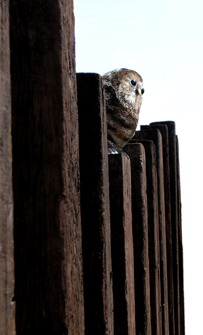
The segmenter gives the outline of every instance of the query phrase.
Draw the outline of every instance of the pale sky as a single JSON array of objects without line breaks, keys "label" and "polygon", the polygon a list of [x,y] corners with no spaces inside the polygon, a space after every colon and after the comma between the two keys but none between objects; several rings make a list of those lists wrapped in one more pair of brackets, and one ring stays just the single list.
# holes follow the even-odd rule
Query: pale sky
[{"label": "pale sky", "polygon": [[186,335],[203,335],[202,317],[203,285],[202,254],[203,247],[202,234],[203,215],[202,217],[203,167],[202,150],[203,120],[203,0],[189,0],[146,0],[140,1],[132,0],[74,0],[75,19],[76,65],[77,72],[94,72],[102,74],[113,69],[124,67],[137,71],[143,78],[145,91],[140,114],[140,124],[148,124],[155,121],[173,120],[176,124],[176,132],[179,138],[182,207],[182,222],[184,257],[185,311]]}]

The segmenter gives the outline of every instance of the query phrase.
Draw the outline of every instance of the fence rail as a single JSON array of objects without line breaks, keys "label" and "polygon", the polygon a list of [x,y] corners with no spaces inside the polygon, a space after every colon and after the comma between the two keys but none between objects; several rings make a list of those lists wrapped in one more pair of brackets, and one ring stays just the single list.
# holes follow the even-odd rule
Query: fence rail
[{"label": "fence rail", "polygon": [[0,248],[0,335],[40,335],[45,333],[67,335],[184,335],[183,245],[182,247],[180,181],[178,151],[178,140],[173,121],[154,122],[149,125],[142,126],[121,154],[108,154],[105,97],[100,75],[95,73],[75,73],[74,52],[74,25],[72,1],[53,0],[42,4],[41,0],[27,2],[10,0],[10,12],[7,0],[1,0],[0,51]]}]

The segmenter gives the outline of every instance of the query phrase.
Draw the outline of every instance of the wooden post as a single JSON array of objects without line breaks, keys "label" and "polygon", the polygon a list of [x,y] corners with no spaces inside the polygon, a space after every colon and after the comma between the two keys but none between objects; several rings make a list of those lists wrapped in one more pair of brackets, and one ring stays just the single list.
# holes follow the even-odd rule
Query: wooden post
[{"label": "wooden post", "polygon": [[[174,294],[173,271],[173,257],[172,236],[171,213],[171,203],[170,178],[169,155],[169,146],[168,127],[166,124],[157,122],[158,123],[151,123],[150,126],[151,129],[158,129],[161,133],[162,137],[163,151],[163,157],[164,177],[164,181],[165,203],[165,209],[166,231],[167,257],[167,264],[168,286],[168,293],[169,315],[169,327],[170,335],[175,335],[175,326],[174,303]],[[148,125],[146,129],[149,129]]]},{"label": "wooden post", "polygon": [[[168,126],[169,142],[169,152],[170,172],[171,208],[171,219],[172,227],[173,249],[173,266],[174,288],[174,303],[175,325],[175,334],[180,335],[180,294],[179,261],[179,235],[178,212],[178,206],[177,183],[177,159],[176,144],[175,123],[172,121],[161,122]],[[156,125],[156,123],[152,123],[152,125]]]},{"label": "wooden post", "polygon": [[114,333],[118,335],[126,334],[127,335],[135,335],[135,302],[134,279],[134,261],[133,246],[132,223],[131,196],[131,175],[130,160],[123,154],[113,154],[109,156],[109,168],[110,190],[110,203],[111,225],[112,261],[114,308]]},{"label": "wooden post", "polygon": [[13,249],[13,204],[12,181],[12,156],[11,133],[11,106],[10,83],[10,57],[9,34],[9,1],[1,0],[0,3],[0,335],[15,335],[15,317],[14,288],[14,272]]},{"label": "wooden post", "polygon": [[[161,286],[160,263],[160,254],[159,231],[159,224],[158,201],[158,193],[157,176],[156,153],[156,148],[153,141],[148,140],[144,140],[139,142],[145,147],[146,161],[147,187],[148,222],[149,242],[149,255],[150,277],[151,316],[152,324],[152,335],[162,335],[162,324],[161,301]],[[134,140],[130,141],[133,142]]]},{"label": "wooden post", "polygon": [[131,167],[132,207],[133,236],[134,244],[134,257],[135,279],[135,298],[136,320],[136,334],[151,335],[151,319],[150,296],[149,259],[148,238],[148,227],[147,204],[146,166],[145,152],[142,144],[133,143],[125,145],[124,150],[130,158],[131,162]]},{"label": "wooden post", "polygon": [[87,335],[104,334],[113,335],[113,306],[111,254],[110,227],[109,191],[108,168],[107,128],[104,94],[102,87],[101,76],[95,73],[89,74],[77,73],[78,99],[79,121],[80,157],[81,189],[81,211],[82,225],[83,247],[84,273],[85,320],[85,329]]},{"label": "wooden post", "polygon": [[156,158],[158,182],[158,192],[159,214],[159,226],[160,248],[160,259],[161,281],[161,285],[162,317],[162,335],[169,335],[169,326],[168,303],[168,291],[167,268],[167,262],[166,239],[165,214],[164,189],[164,177],[163,162],[163,158],[162,137],[160,131],[156,129],[149,129],[145,130],[142,125],[141,129],[144,129],[135,133],[135,138],[137,141],[144,140],[148,139],[153,141],[156,147]]},{"label": "wooden post", "polygon": [[181,202],[181,192],[180,177],[179,156],[179,147],[178,138],[176,135],[176,142],[177,162],[177,187],[178,207],[178,219],[179,239],[179,273],[180,293],[180,333],[181,335],[185,335],[185,324],[184,305],[184,283],[183,262],[183,253],[182,232],[182,223]]},{"label": "wooden post", "polygon": [[70,334],[79,335],[84,334],[84,317],[82,267],[82,251],[80,209],[78,127],[74,42],[74,24],[72,0],[31,1],[11,0],[10,5],[11,33],[11,66],[13,134],[13,159],[15,243],[16,310],[16,321],[17,333],[22,335],[49,334]]}]

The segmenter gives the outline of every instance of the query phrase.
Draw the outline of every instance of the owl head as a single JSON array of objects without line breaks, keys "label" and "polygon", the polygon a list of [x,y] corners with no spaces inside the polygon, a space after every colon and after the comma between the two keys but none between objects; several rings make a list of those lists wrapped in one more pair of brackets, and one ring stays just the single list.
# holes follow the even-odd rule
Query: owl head
[{"label": "owl head", "polygon": [[123,106],[123,107],[131,110],[139,114],[140,109],[142,102],[142,97],[144,93],[143,80],[141,76],[137,72],[125,68],[115,69],[117,70],[110,71],[103,75],[102,79],[103,81],[104,88],[112,88],[115,92],[116,97]]}]

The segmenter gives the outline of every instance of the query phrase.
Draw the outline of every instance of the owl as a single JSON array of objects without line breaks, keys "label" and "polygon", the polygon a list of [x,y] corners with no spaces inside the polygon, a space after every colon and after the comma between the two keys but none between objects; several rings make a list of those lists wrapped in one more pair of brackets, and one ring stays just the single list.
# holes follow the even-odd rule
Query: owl
[{"label": "owl", "polygon": [[108,143],[109,153],[116,153],[121,152],[125,144],[127,144],[134,135],[137,126],[139,114],[142,102],[144,90],[143,85],[143,80],[141,76],[136,72],[128,69],[123,68],[108,72],[102,76],[102,80],[103,86],[105,90],[106,101],[107,119],[107,125]]}]

